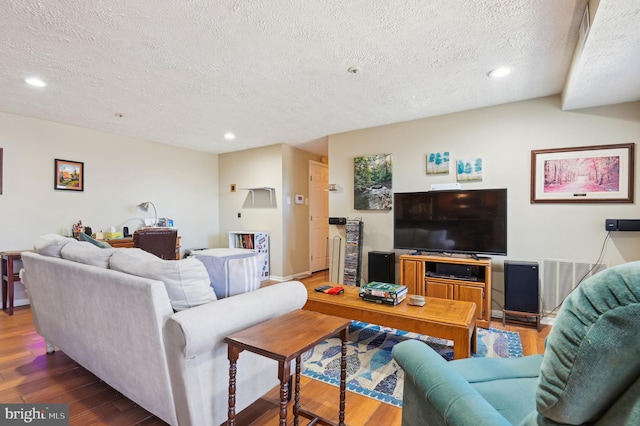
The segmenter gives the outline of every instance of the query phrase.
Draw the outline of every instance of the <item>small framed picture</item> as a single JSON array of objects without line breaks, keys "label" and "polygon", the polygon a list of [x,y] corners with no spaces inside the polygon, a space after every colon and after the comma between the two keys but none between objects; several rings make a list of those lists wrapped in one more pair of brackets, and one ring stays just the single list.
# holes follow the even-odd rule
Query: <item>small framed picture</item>
[{"label": "small framed picture", "polygon": [[428,154],[426,158],[426,175],[445,175],[449,174],[450,162],[450,155],[449,151],[440,152],[432,153]]},{"label": "small framed picture", "polygon": [[478,182],[483,180],[483,163],[482,158],[476,157],[478,158],[474,158],[458,160],[456,164],[457,174],[457,182]]},{"label": "small framed picture", "polygon": [[84,191],[84,164],[83,162],[55,159],[54,166],[54,189],[59,190],[80,191]]}]

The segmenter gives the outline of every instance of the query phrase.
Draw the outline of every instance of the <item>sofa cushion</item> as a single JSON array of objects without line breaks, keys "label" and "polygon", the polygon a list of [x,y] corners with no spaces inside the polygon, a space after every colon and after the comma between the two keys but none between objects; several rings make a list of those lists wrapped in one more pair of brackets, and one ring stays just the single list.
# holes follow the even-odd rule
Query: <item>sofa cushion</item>
[{"label": "sofa cushion", "polygon": [[180,260],[163,260],[152,254],[138,249],[116,249],[110,259],[110,267],[115,270],[164,282],[172,307],[177,311],[182,310],[216,300],[216,296],[211,287],[208,274],[203,264],[196,259],[189,258]]},{"label": "sofa cushion", "polygon": [[558,314],[549,336],[541,368],[536,398],[537,409],[540,414],[559,423],[581,424],[597,421],[604,411],[613,405],[631,385],[640,373],[638,354],[640,350],[640,340],[637,335],[640,328],[640,262],[631,262],[602,271],[585,281],[568,296]]},{"label": "sofa cushion", "polygon": [[105,268],[109,268],[109,259],[116,249],[106,249],[100,248],[88,242],[78,241],[67,243],[61,250],[61,257],[65,259],[74,261],[94,266]]},{"label": "sofa cushion", "polygon": [[112,246],[106,242],[95,239],[88,235],[83,232],[79,233],[79,239],[82,241],[88,242],[100,248],[111,248]]},{"label": "sofa cushion", "polygon": [[62,248],[67,244],[71,242],[75,242],[76,240],[72,238],[64,237],[60,235],[56,234],[48,234],[39,237],[36,241],[34,245],[34,249],[36,253],[46,256],[56,257],[60,258]]},{"label": "sofa cushion", "polygon": [[118,254],[119,258],[116,262],[136,263],[142,261],[153,261],[162,260],[157,256],[149,252],[143,250],[139,248],[120,248],[115,250]]}]

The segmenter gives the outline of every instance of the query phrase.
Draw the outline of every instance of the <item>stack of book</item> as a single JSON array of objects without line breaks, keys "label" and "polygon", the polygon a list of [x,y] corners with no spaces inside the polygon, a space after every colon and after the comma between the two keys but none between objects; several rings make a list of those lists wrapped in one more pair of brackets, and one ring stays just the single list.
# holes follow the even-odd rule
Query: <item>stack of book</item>
[{"label": "stack of book", "polygon": [[403,285],[373,281],[360,287],[359,295],[363,300],[373,302],[391,305],[395,306],[400,303],[406,298],[408,289]]}]

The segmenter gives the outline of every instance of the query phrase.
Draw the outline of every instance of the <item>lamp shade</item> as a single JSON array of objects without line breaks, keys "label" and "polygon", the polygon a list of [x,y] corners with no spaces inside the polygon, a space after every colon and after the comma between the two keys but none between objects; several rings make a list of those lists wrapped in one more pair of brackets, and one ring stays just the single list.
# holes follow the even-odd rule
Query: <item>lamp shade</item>
[{"label": "lamp shade", "polygon": [[151,202],[146,201],[148,202],[143,202],[137,205],[137,207],[138,211],[143,212],[148,212],[150,206],[153,207],[154,215],[154,221],[152,226],[156,226],[157,224],[157,211],[155,205]]}]

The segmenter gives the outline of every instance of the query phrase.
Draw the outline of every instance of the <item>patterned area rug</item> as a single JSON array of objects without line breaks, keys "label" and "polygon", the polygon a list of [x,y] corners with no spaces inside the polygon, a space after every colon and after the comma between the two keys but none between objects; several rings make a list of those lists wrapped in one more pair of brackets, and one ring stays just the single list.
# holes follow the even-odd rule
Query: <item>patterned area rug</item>
[{"label": "patterned area rug", "polygon": [[[392,358],[391,349],[395,344],[408,339],[417,339],[425,342],[447,360],[453,359],[453,345],[451,341],[357,321],[353,321],[349,331],[350,335],[347,344],[347,390],[370,397],[395,406],[402,406],[403,371]],[[339,386],[340,372],[340,356],[341,350],[340,339],[336,337],[327,340],[302,355],[302,374],[311,378]],[[478,328],[477,353],[472,357],[496,357],[507,358],[523,356],[521,341],[518,333],[491,328],[487,329]]]}]

